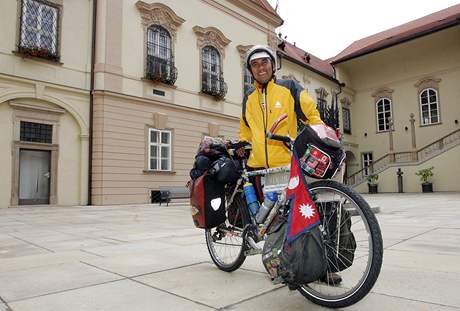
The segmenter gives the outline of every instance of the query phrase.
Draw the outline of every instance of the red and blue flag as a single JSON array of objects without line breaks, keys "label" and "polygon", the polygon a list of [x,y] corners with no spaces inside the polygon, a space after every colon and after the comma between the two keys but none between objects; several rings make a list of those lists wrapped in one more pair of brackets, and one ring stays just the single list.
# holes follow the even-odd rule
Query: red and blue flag
[{"label": "red and blue flag", "polygon": [[290,177],[288,187],[286,194],[287,197],[290,201],[290,208],[288,220],[287,235],[286,239],[288,243],[291,243],[303,234],[314,228],[320,224],[320,217],[317,209],[310,195],[305,177],[301,169],[298,157],[295,150],[292,155]]}]

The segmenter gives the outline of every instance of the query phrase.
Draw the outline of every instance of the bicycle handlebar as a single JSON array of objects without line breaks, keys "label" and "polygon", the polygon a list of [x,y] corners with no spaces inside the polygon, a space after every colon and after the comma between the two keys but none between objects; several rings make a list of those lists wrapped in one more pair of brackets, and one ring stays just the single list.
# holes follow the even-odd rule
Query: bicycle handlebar
[{"label": "bicycle handlebar", "polygon": [[273,134],[269,132],[268,134],[267,132],[267,138],[280,141],[283,142],[291,144],[292,142],[291,138],[287,136],[284,136]]}]

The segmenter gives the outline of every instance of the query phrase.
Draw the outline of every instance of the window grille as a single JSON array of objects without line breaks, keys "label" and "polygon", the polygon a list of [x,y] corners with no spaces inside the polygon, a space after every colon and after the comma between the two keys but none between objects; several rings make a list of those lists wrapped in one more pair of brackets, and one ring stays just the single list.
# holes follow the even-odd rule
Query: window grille
[{"label": "window grille", "polygon": [[174,61],[172,53],[171,42],[171,38],[168,32],[163,28],[154,24],[153,26],[149,27],[147,37],[147,70],[146,74],[148,79],[159,81],[168,84],[173,85],[177,78],[177,69],[174,65]]},{"label": "window grille", "polygon": [[350,109],[346,108],[342,108],[343,126],[344,133],[351,134],[351,122]]},{"label": "window grille", "polygon": [[223,78],[220,65],[220,57],[219,53],[216,48],[209,46],[205,46],[202,51],[202,92],[209,94],[218,98],[224,98],[226,94],[227,90],[227,86]]},{"label": "window grille", "polygon": [[253,86],[254,80],[251,73],[250,72],[246,67],[244,67],[243,72],[244,90],[244,94],[246,94]]},{"label": "window grille", "polygon": [[386,131],[390,130],[390,124],[389,120],[392,116],[391,105],[392,104],[390,99],[386,98],[383,98],[378,101],[376,105],[377,109],[377,131],[379,132]]},{"label": "window grille", "polygon": [[20,141],[35,142],[52,144],[52,125],[48,124],[35,123],[31,122],[21,121],[20,124]]},{"label": "window grille", "polygon": [[56,7],[40,0],[22,0],[20,40],[18,50],[20,53],[27,54],[32,56],[41,57],[53,60],[59,60],[58,47],[58,25],[59,9]]},{"label": "window grille", "polygon": [[167,171],[171,171],[171,160],[172,156],[171,147],[171,131],[164,130],[150,129],[149,132],[149,170]]},{"label": "window grille", "polygon": [[440,122],[439,113],[439,105],[438,94],[437,90],[430,88],[421,91],[419,99],[420,103],[421,123],[422,125],[426,125],[435,124]]},{"label": "window grille", "polygon": [[320,118],[323,120],[327,119],[326,118],[327,108],[327,103],[326,99],[318,97],[317,100],[317,108],[320,114]]}]

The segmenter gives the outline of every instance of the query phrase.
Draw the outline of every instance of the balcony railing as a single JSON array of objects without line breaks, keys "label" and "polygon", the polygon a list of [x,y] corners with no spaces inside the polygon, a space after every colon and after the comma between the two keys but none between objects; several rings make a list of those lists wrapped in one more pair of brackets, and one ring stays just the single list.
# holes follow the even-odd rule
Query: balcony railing
[{"label": "balcony railing", "polygon": [[202,87],[201,91],[204,93],[208,94],[217,98],[218,99],[224,99],[228,89],[227,85],[224,80],[223,76],[221,75],[218,76],[203,72],[202,79]]},{"label": "balcony railing", "polygon": [[159,57],[148,55],[147,59],[146,78],[150,80],[161,82],[167,84],[172,85],[176,82],[177,76],[177,69],[174,65],[174,61],[172,58],[168,60]]}]

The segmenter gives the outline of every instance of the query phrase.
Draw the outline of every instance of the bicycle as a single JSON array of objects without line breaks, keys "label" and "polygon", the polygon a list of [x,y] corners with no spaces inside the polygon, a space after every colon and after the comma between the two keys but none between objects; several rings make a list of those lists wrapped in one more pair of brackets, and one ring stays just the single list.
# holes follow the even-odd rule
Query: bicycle
[{"label": "bicycle", "polygon": [[[370,292],[377,279],[381,269],[383,254],[383,244],[378,222],[365,199],[351,188],[333,180],[321,180],[312,182],[308,186],[314,202],[320,214],[323,238],[325,246],[327,263],[327,273],[340,272],[342,279],[341,283],[337,284],[327,278],[292,288],[299,291],[304,297],[318,305],[333,308],[347,307],[359,301]],[[235,271],[243,264],[247,256],[261,254],[261,249],[256,242],[266,240],[277,217],[288,212],[289,207],[286,197],[282,195],[288,184],[289,172],[289,167],[271,168],[253,171],[247,170],[244,157],[241,162],[243,168],[241,176],[235,184],[227,188],[226,195],[227,221],[215,228],[205,230],[206,244],[212,260],[219,269],[228,272]],[[265,176],[264,192],[276,191],[280,194],[277,201],[266,218],[262,223],[257,223],[254,216],[249,211],[244,196],[242,185],[252,176]],[[356,243],[353,259],[342,255],[349,251],[341,247],[339,242],[341,238],[346,238],[342,235],[342,226],[348,226],[354,236]],[[292,151],[293,141],[288,137],[273,134],[274,130],[281,121],[281,117],[268,133],[267,138],[284,142]],[[229,153],[234,146],[230,146]]]}]

